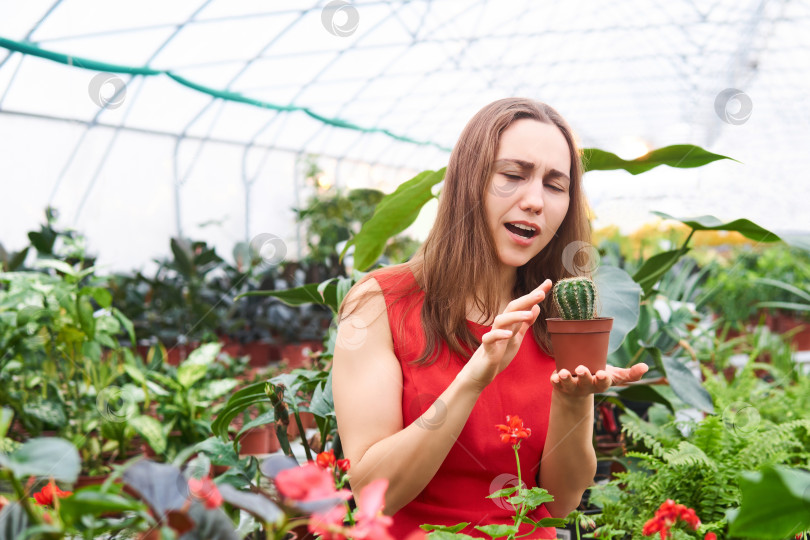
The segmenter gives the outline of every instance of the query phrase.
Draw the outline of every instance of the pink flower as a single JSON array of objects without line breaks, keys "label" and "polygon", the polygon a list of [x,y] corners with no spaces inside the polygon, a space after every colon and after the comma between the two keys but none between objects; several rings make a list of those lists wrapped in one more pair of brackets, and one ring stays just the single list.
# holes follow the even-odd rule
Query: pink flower
[{"label": "pink flower", "polygon": [[388,486],[388,480],[383,478],[373,481],[362,489],[359,497],[358,508],[356,515],[357,525],[351,528],[348,532],[351,537],[360,540],[393,540],[387,529],[392,523],[392,517],[381,514],[384,506],[384,496]]},{"label": "pink flower", "polygon": [[195,498],[201,500],[206,508],[213,509],[221,506],[223,502],[223,498],[213,480],[207,476],[200,479],[190,478],[188,481],[189,493]]},{"label": "pink flower", "polygon": [[303,466],[295,467],[281,471],[275,478],[276,485],[280,493],[286,497],[298,501],[313,501],[337,497],[347,501],[351,496],[351,492],[347,490],[336,490],[332,471],[320,468],[315,462],[309,462]]},{"label": "pink flower", "polygon": [[321,540],[345,540],[346,531],[343,527],[343,523],[347,512],[345,504],[341,503],[334,506],[328,511],[324,513],[316,513],[311,516],[308,523],[308,531],[319,536]]}]

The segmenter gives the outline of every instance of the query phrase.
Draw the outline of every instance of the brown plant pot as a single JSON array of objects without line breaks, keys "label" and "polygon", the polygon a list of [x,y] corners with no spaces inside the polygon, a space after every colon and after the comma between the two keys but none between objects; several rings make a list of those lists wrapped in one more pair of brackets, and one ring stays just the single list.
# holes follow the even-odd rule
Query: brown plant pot
[{"label": "brown plant pot", "polygon": [[260,368],[265,367],[274,362],[280,360],[282,356],[280,347],[277,344],[260,341],[255,341],[241,345],[241,354],[249,356],[249,366],[256,368]]},{"label": "brown plant pot", "polygon": [[600,317],[595,319],[585,320],[566,320],[558,318],[550,318],[546,319],[557,370],[566,369],[573,374],[576,367],[580,365],[586,366],[592,374],[601,369],[605,369],[610,334],[613,324],[613,317]]},{"label": "brown plant pot", "polygon": [[785,313],[781,313],[774,317],[769,317],[768,322],[770,328],[777,333],[782,334],[798,328],[800,329],[794,333],[791,338],[792,345],[799,351],[806,351],[810,350],[810,322],[801,319]]},{"label": "brown plant pot", "polygon": [[[79,475],[76,480],[73,484],[73,491],[77,490],[84,487],[94,485],[101,485],[106,481],[110,474],[103,474],[101,475]],[[120,479],[114,482],[120,484]]]},{"label": "brown plant pot", "polygon": [[317,423],[314,414],[310,412],[300,412],[299,414],[302,424],[305,429],[317,429]]},{"label": "brown plant pot", "polygon": [[323,350],[322,342],[312,341],[307,342],[295,343],[286,344],[282,346],[281,351],[282,360],[286,361],[289,369],[304,368],[308,368],[312,366],[312,361],[311,354],[315,352],[319,352]]},{"label": "brown plant pot", "polygon": [[270,424],[251,429],[240,438],[240,454],[245,455],[258,455],[269,454],[277,451],[280,447],[277,437],[275,433],[273,424]]}]

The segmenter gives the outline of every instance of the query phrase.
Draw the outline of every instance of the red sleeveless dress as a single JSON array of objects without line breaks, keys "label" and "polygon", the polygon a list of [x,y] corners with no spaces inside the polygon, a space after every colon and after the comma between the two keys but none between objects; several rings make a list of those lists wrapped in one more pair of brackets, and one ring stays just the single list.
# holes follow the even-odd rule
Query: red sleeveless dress
[{"label": "red sleeveless dress", "polygon": [[[528,488],[537,486],[536,479],[547,433],[551,396],[550,377],[555,368],[554,360],[542,351],[529,331],[524,338],[518,353],[509,366],[482,392],[458,438],[434,477],[417,497],[394,515],[390,531],[394,538],[403,539],[424,524],[454,525],[463,522],[471,522],[463,532],[475,537],[489,538],[474,525],[513,524],[514,509],[503,499],[487,499],[489,494],[500,489],[517,485],[517,469],[513,447],[500,441],[496,424],[505,424],[507,415],[518,415],[531,430],[531,436],[521,442],[519,453],[521,464],[521,479]],[[406,266],[380,269],[372,272],[384,293],[395,354],[400,361],[403,377],[402,414],[405,427],[421,417],[456,377],[465,362],[463,358],[444,347],[438,359],[428,367],[410,364],[421,355],[425,341],[420,315],[425,292],[417,288],[413,272]],[[539,528],[527,538],[556,538],[555,528]],[[480,339],[491,327],[468,321],[468,325]],[[536,521],[550,515],[544,505],[528,515]],[[394,304],[395,293],[412,288],[417,292]],[[526,534],[532,527],[523,524],[519,534]],[[399,321],[404,319],[402,335],[398,336]],[[424,427],[430,429],[429,420]]]}]

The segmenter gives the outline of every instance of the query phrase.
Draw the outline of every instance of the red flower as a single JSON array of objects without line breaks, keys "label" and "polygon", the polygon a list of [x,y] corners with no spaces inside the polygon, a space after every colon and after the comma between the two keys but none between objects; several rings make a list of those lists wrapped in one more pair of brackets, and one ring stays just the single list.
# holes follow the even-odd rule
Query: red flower
[{"label": "red flower", "polygon": [[382,515],[385,492],[388,486],[388,479],[381,478],[370,483],[361,490],[358,503],[358,510],[356,514],[357,524],[347,532],[352,538],[360,540],[394,540],[387,530],[393,521],[391,517]]},{"label": "red flower", "polygon": [[341,471],[346,472],[348,471],[350,467],[350,463],[349,459],[340,459],[338,460],[337,461],[337,466]]},{"label": "red flower", "polygon": [[64,498],[73,494],[69,491],[63,491],[60,489],[51,481],[42,488],[40,492],[34,494],[33,496],[37,504],[44,506],[48,506],[53,505],[55,498]]},{"label": "red flower", "polygon": [[705,535],[704,540],[717,540],[717,537],[715,533],[714,532],[710,532]]},{"label": "red flower", "polygon": [[500,432],[500,439],[502,443],[514,445],[519,444],[520,440],[528,438],[531,434],[531,428],[524,428],[522,419],[515,415],[507,415],[507,425],[500,424],[495,426]]},{"label": "red flower", "polygon": [[324,469],[329,469],[336,465],[336,460],[333,449],[328,451],[322,452],[317,455],[316,460],[317,465]]},{"label": "red flower", "polygon": [[275,478],[276,485],[280,493],[286,497],[298,501],[311,501],[337,497],[347,500],[351,497],[351,492],[347,490],[336,491],[333,474],[329,471],[322,469],[312,461],[302,466],[281,471]]},{"label": "red flower", "polygon": [[694,510],[678,503],[671,499],[667,499],[659,508],[656,512],[654,517],[646,522],[641,533],[646,536],[652,535],[655,532],[659,532],[662,540],[666,540],[670,535],[670,528],[680,520],[684,521],[696,531],[701,523]]},{"label": "red flower", "polygon": [[192,478],[188,480],[188,485],[191,496],[202,501],[207,509],[213,509],[221,506],[223,502],[223,498],[213,480],[207,476],[199,479]]}]

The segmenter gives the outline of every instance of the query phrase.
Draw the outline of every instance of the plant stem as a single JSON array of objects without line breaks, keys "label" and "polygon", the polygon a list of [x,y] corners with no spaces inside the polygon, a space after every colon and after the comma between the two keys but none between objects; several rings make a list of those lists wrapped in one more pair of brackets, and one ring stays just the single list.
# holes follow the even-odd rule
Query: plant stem
[{"label": "plant stem", "polygon": [[27,514],[32,523],[41,524],[41,521],[40,521],[31,507],[29,498],[26,495],[23,486],[13,473],[10,472],[8,476],[9,477],[19,502]]},{"label": "plant stem", "polygon": [[695,229],[691,229],[689,234],[682,246],[681,249],[685,249],[694,233],[696,232]]},{"label": "plant stem", "polygon": [[298,410],[294,410],[294,415],[295,421],[298,427],[302,442],[307,458],[307,460],[312,461],[313,459],[310,447],[306,438],[306,433],[301,421]]},{"label": "plant stem", "polygon": [[[518,493],[523,494],[523,483],[521,477],[521,473],[520,462],[518,453],[519,447],[519,443],[512,446],[515,454],[517,465],[518,487]],[[523,495],[523,499],[521,503],[519,511],[515,518],[515,527],[518,528],[525,511],[525,495]]]}]

